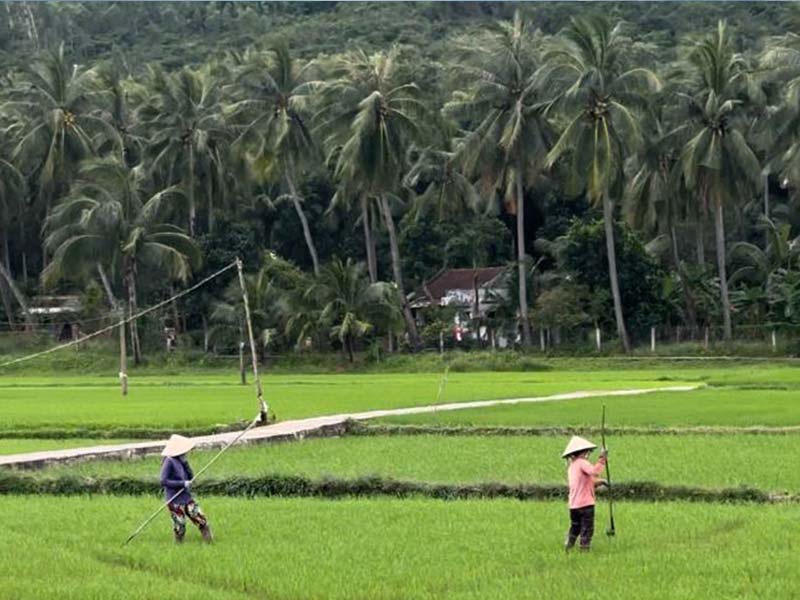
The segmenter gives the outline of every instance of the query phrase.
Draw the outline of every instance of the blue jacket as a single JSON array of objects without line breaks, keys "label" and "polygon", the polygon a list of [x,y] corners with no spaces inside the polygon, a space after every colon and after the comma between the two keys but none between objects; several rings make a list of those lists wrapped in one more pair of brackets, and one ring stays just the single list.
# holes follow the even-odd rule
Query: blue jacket
[{"label": "blue jacket", "polygon": [[193,477],[193,472],[184,456],[178,457],[165,457],[162,463],[160,478],[161,485],[165,491],[165,500],[168,500],[177,493],[182,490],[182,492],[172,501],[174,504],[185,505],[192,501],[193,499],[190,493],[184,489],[185,482],[190,481]]}]

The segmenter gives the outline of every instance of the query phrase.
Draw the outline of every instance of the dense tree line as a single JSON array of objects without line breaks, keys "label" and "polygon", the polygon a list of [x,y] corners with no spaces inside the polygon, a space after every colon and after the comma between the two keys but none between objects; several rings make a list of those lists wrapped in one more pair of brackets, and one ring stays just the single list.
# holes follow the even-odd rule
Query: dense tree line
[{"label": "dense tree line", "polygon": [[[343,10],[335,5],[209,3],[186,7],[109,4],[103,18],[158,32],[157,18],[172,18],[222,41],[238,25],[253,35],[244,42],[196,53],[202,60],[175,64],[175,57],[142,63],[140,47],[97,47],[91,35],[57,39],[58,30],[86,6],[43,7],[20,3],[6,7],[1,48],[12,56],[25,46],[42,48],[27,65],[18,60],[0,79],[0,296],[5,327],[24,327],[28,297],[44,290],[98,289],[100,312],[132,311],[226,265],[235,255],[245,258],[262,342],[276,347],[336,345],[351,355],[362,341],[402,338],[411,349],[421,347],[431,332],[418,330],[407,294],[443,266],[512,265],[511,291],[492,326],[518,332],[521,345],[533,344],[532,328],[593,323],[613,327],[624,350],[651,325],[719,326],[728,341],[735,325],[800,322],[800,275],[794,193],[800,177],[800,44],[795,34],[772,35],[767,16],[760,15],[761,35],[739,35],[695,5],[680,9],[701,17],[702,31],[673,8],[612,6],[611,13],[631,12],[633,22],[591,10],[571,17],[560,4],[523,9],[489,3],[417,4],[402,20],[417,20],[432,46],[425,48],[376,38],[388,25],[336,49],[319,48],[297,36],[299,23],[341,18],[341,28],[368,18],[375,5]],[[237,340],[242,326],[233,289],[216,282],[183,305],[172,321],[180,329],[204,329],[206,345]],[[135,357],[141,357],[141,337],[134,324],[129,332]],[[275,33],[259,36],[248,20],[270,24]],[[659,17],[659,12],[683,16],[673,27]]]}]

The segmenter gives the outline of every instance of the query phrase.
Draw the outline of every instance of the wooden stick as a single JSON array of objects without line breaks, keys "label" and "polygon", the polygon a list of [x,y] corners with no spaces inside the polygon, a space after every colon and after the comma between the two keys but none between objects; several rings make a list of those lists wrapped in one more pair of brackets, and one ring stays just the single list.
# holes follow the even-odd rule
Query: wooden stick
[{"label": "wooden stick", "polygon": [[268,407],[263,397],[263,390],[259,374],[255,342],[252,326],[248,295],[243,274],[243,265],[241,259],[237,257],[236,262],[239,280],[242,293],[247,327],[251,352],[252,368],[255,382],[257,397],[259,404],[261,421],[265,424],[268,422]]},{"label": "wooden stick", "polygon": [[[190,485],[194,483],[210,466],[214,464],[221,455],[233,445],[237,442],[249,431],[260,422],[261,415],[259,414],[252,422],[231,441],[229,442],[190,480]],[[182,488],[166,501],[126,539],[122,546],[126,545],[135,538],[172,502],[185,490]]]}]

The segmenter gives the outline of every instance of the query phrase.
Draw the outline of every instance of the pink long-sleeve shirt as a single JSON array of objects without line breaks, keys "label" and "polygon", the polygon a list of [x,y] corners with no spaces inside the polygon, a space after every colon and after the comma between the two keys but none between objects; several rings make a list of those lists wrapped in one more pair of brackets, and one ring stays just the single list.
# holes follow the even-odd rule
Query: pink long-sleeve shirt
[{"label": "pink long-sleeve shirt", "polygon": [[589,461],[583,458],[578,458],[570,462],[568,469],[569,493],[569,507],[571,510],[595,505],[595,479],[604,470],[606,463],[606,458],[601,456],[596,464],[592,465]]}]

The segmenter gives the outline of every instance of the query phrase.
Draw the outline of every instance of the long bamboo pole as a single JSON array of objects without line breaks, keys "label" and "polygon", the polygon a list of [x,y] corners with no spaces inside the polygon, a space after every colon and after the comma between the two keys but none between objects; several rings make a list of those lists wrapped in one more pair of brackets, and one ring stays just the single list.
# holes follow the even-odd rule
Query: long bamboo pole
[{"label": "long bamboo pole", "polygon": [[243,265],[241,259],[237,257],[236,262],[245,311],[245,315],[251,352],[251,358],[252,366],[260,412],[260,417],[262,424],[268,423],[268,407],[263,397],[263,390],[258,369],[258,363],[255,342],[252,325],[248,294],[245,283],[243,272]]},{"label": "long bamboo pole", "polygon": [[[243,437],[243,436],[260,422],[261,415],[259,414],[251,423],[232,440],[225,445],[189,482],[190,486],[210,467],[217,461],[220,456]],[[166,501],[125,540],[123,546],[128,544],[134,539],[173,501],[184,491],[184,487]]]}]

